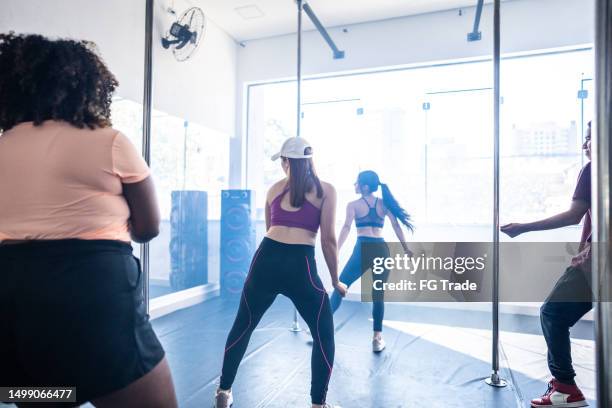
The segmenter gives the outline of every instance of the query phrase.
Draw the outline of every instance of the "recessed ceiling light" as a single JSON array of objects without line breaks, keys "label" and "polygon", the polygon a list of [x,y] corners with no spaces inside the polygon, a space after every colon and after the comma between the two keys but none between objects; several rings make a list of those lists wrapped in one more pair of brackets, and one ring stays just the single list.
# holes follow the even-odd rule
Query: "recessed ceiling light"
[{"label": "recessed ceiling light", "polygon": [[242,18],[246,20],[260,18],[264,16],[264,14],[262,10],[256,5],[246,5],[248,6],[243,6],[235,8],[236,13],[240,15]]}]

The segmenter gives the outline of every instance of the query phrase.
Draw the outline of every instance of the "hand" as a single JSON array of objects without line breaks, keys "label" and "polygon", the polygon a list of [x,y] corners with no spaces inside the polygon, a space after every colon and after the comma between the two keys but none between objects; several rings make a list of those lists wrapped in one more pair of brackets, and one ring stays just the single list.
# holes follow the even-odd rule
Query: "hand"
[{"label": "hand", "polygon": [[339,281],[333,284],[334,289],[336,289],[342,297],[345,297],[347,293],[348,289],[347,285],[342,282]]},{"label": "hand", "polygon": [[517,223],[510,223],[500,227],[500,231],[506,234],[512,238],[513,238],[525,232],[526,232],[523,224]]}]

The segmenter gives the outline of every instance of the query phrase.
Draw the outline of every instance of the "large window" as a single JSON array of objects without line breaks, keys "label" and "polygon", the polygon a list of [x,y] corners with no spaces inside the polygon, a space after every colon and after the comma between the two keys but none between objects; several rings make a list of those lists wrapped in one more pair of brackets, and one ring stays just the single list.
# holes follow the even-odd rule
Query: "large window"
[{"label": "large window", "polygon": [[[502,172],[501,176],[502,194],[501,208],[503,217],[509,220],[517,220],[541,218],[567,209],[578,174],[586,159],[581,150],[586,122],[591,121],[593,98],[579,99],[583,75],[591,76],[593,55],[591,50],[504,60],[502,64],[503,76],[502,89],[503,101],[501,114],[502,122]],[[580,114],[584,105],[585,115]]]},{"label": "large window", "polygon": [[[346,203],[356,198],[353,186],[358,171],[368,169],[376,170],[404,207],[413,215],[417,227],[416,240],[489,240],[493,213],[493,118],[492,61],[474,61],[423,67],[311,79],[303,82],[302,135],[314,145],[316,164],[321,177],[333,183],[339,192],[338,213],[341,224]],[[582,132],[592,112],[592,95],[580,100],[579,89],[588,89],[593,69],[590,49],[505,57],[502,62],[501,151],[501,221],[524,221],[552,214],[568,207],[577,175],[584,162],[581,151]],[[256,191],[259,218],[263,218],[264,194],[270,184],[281,176],[280,165],[269,160],[269,155],[278,149],[283,139],[296,133],[295,81],[253,85],[249,89],[247,185]]]}]

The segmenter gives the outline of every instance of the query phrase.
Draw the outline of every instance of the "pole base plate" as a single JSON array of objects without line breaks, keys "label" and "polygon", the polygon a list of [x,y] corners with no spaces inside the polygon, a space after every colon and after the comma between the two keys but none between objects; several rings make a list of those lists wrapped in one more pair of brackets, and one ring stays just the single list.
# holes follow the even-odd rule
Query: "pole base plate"
[{"label": "pole base plate", "polygon": [[492,374],[491,376],[485,379],[485,383],[490,386],[500,388],[506,387],[508,384],[506,380],[502,378],[501,378],[496,374]]}]

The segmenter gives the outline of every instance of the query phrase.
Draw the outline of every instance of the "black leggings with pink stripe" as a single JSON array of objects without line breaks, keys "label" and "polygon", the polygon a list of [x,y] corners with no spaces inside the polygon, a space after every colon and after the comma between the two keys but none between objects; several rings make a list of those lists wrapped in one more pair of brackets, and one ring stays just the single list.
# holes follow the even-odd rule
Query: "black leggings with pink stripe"
[{"label": "black leggings with pink stripe", "polygon": [[291,299],[298,311],[309,327],[313,337],[313,344],[311,362],[312,379],[311,384],[312,404],[324,404],[333,365],[335,347],[333,318],[327,293],[317,273],[314,257],[314,246],[286,244],[264,238],[253,259],[242,293],[239,309],[232,328],[227,338],[220,386],[223,390],[231,388],[239,365],[245,353],[250,337],[265,312],[271,305],[278,294],[284,295]]}]

